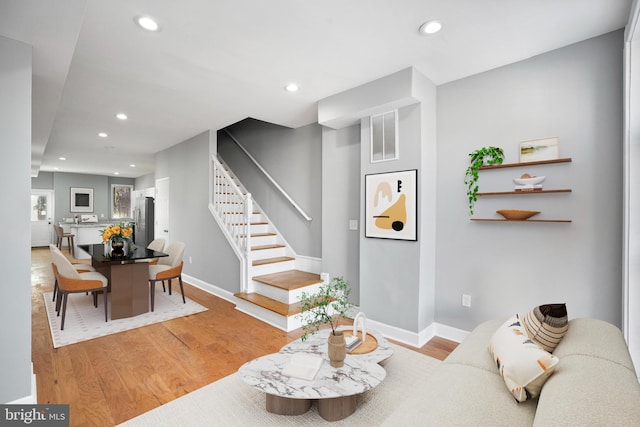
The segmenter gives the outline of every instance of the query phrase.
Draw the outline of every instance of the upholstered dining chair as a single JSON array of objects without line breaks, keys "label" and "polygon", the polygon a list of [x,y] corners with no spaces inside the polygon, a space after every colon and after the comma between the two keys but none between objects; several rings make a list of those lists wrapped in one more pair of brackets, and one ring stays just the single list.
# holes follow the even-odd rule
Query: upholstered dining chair
[{"label": "upholstered dining chair", "polygon": [[[96,271],[94,267],[91,265],[84,263],[71,262],[74,269],[79,273],[92,272]],[[53,261],[53,251],[59,252],[63,257],[64,255],[56,245],[50,244],[49,246]],[[52,301],[55,301],[58,289],[58,281],[54,276],[54,285],[53,296]]]},{"label": "upholstered dining chair", "polygon": [[67,239],[70,254],[75,257],[74,240],[75,234],[71,233],[65,233],[63,227],[59,226],[60,225],[53,224],[54,229],[56,233],[57,239],[56,246],[60,249],[62,249],[62,243],[65,237]]},{"label": "upholstered dining chair", "polygon": [[[165,243],[165,239],[161,238],[157,238],[152,241],[151,241],[147,247],[147,249],[154,250],[152,251],[162,252],[164,249]],[[150,259],[150,264],[156,264],[158,263],[158,259],[156,258],[151,260]]]},{"label": "upholstered dining chair", "polygon": [[182,242],[173,242],[163,250],[169,256],[160,258],[157,264],[153,265],[149,265],[149,279],[150,291],[151,311],[154,311],[155,289],[155,285],[157,281],[168,281],[169,296],[172,291],[172,279],[178,279],[182,296],[183,303],[186,303],[181,275],[183,264],[183,256],[186,245]]},{"label": "upholstered dining chair", "polygon": [[58,316],[62,310],[62,316],[60,329],[63,330],[64,328],[68,295],[72,293],[91,292],[93,296],[93,302],[95,307],[97,307],[97,294],[102,292],[104,296],[105,316],[105,322],[108,322],[108,302],[107,293],[108,279],[103,275],[95,271],[89,272],[78,273],[69,260],[60,252],[52,252],[52,265],[58,284],[58,291],[61,302],[61,309],[59,300],[56,305]]}]

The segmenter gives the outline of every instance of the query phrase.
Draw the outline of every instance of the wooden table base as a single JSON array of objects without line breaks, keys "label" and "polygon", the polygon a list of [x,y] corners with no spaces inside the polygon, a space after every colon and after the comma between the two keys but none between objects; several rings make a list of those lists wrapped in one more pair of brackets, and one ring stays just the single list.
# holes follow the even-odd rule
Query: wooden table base
[{"label": "wooden table base", "polygon": [[[332,398],[316,399],[318,403],[318,411],[321,417],[327,421],[337,421],[346,418],[355,412],[357,404],[357,395]],[[310,408],[312,403],[312,399],[297,399],[278,396],[266,393],[266,409],[268,412],[280,415],[300,415],[306,413]]]},{"label": "wooden table base", "polygon": [[310,409],[312,401],[311,399],[297,399],[282,397],[266,393],[266,409],[268,412],[280,415],[300,415],[305,413]]}]

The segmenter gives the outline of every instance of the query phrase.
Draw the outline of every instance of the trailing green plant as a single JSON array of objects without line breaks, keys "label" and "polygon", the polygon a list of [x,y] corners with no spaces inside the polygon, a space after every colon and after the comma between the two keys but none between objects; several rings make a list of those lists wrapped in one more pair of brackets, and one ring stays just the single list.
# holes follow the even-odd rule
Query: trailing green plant
[{"label": "trailing green plant", "polygon": [[303,334],[300,340],[304,341],[310,336],[316,333],[322,325],[329,325],[331,328],[331,333],[336,336],[336,329],[340,318],[347,317],[349,311],[353,306],[348,300],[350,293],[350,287],[343,277],[334,277],[331,281],[320,286],[316,294],[308,294],[303,292],[300,300],[301,306],[301,312],[299,315],[302,320],[302,326]]},{"label": "trailing green plant", "polygon": [[477,182],[479,178],[479,170],[485,163],[488,165],[502,164],[504,157],[503,148],[491,146],[489,147],[483,147],[469,154],[470,158],[470,164],[466,170],[465,181],[464,181],[467,186],[467,193],[469,205],[469,216],[474,214],[473,206],[477,200],[477,193],[479,189]]}]

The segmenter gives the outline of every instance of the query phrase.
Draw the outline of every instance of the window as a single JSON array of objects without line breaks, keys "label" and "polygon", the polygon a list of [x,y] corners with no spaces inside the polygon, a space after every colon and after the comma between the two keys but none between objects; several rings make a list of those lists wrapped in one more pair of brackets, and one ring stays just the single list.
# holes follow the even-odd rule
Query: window
[{"label": "window", "polygon": [[132,201],[133,189],[133,185],[112,184],[111,199],[111,219],[127,219],[132,218],[132,209],[133,205]]},{"label": "window", "polygon": [[371,136],[371,163],[383,161],[394,160],[398,159],[397,134],[397,111],[393,111],[377,115],[371,116],[370,130]]}]

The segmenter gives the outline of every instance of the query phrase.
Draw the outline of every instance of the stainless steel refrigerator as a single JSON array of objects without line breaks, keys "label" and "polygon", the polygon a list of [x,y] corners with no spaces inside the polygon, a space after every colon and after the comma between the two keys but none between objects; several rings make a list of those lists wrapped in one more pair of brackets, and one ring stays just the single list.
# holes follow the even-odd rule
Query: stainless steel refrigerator
[{"label": "stainless steel refrigerator", "polygon": [[134,217],[135,224],[134,239],[135,246],[146,247],[154,238],[154,197],[146,197],[141,195],[135,198]]}]

